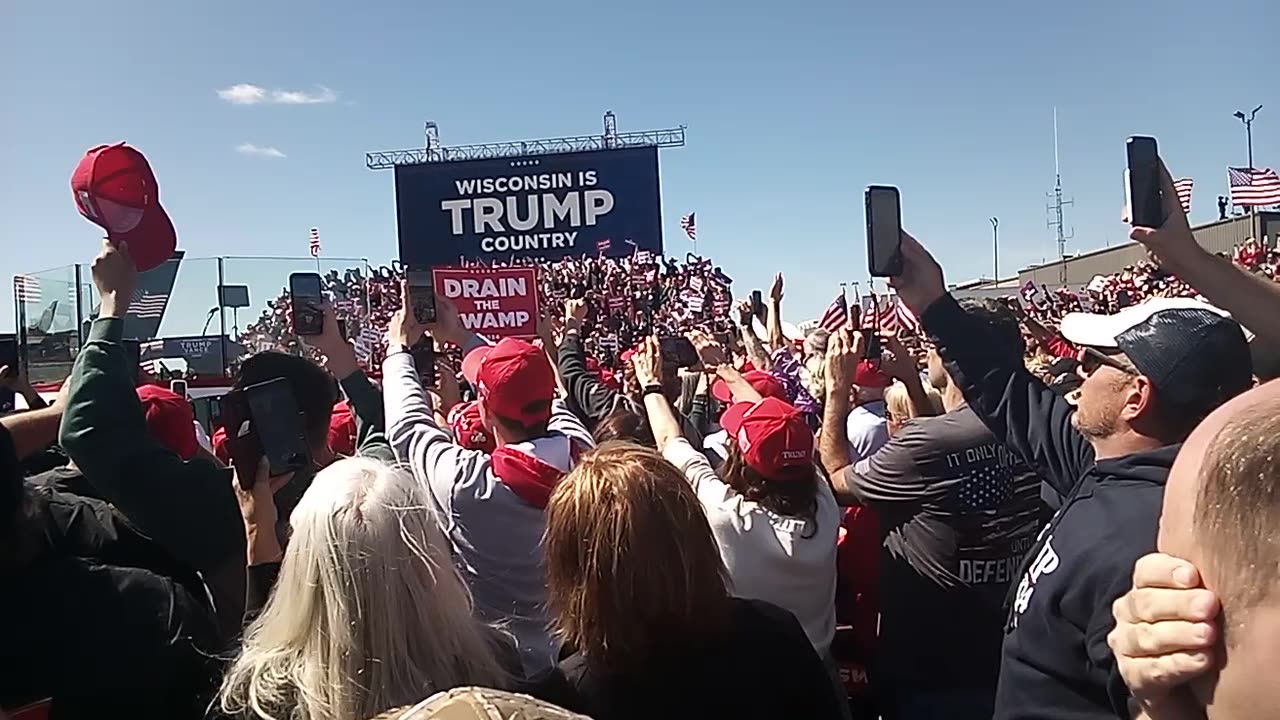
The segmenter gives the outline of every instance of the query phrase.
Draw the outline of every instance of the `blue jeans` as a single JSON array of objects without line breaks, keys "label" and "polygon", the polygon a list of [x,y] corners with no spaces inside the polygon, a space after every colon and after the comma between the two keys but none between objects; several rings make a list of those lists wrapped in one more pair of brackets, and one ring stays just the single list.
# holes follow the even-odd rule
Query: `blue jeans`
[{"label": "blue jeans", "polygon": [[958,690],[927,690],[914,692],[909,691],[895,694],[885,709],[884,716],[886,720],[991,720],[994,710],[994,695],[991,691],[981,692]]}]

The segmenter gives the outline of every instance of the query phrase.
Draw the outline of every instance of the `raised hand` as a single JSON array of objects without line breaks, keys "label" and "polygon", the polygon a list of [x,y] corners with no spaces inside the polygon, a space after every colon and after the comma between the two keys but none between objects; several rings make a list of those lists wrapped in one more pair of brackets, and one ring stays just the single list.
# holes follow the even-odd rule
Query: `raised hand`
[{"label": "raised hand", "polygon": [[929,252],[913,237],[904,230],[902,234],[901,250],[903,261],[902,273],[895,277],[889,278],[889,283],[897,292],[902,301],[919,317],[932,303],[946,294],[946,290],[942,268]]}]

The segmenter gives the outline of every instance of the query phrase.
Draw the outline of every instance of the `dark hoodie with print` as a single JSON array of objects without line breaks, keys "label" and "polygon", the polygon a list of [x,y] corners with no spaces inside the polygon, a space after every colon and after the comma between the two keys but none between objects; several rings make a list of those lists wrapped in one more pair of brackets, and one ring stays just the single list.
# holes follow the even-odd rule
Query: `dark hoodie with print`
[{"label": "dark hoodie with print", "polygon": [[1130,718],[1127,692],[1105,638],[1113,626],[1112,602],[1130,588],[1133,565],[1139,557],[1154,551],[1165,482],[1179,446],[1173,445],[1117,458],[1097,460],[1091,444],[1071,424],[1073,409],[1063,397],[998,350],[1002,344],[989,337],[990,330],[948,295],[932,304],[921,317],[949,372],[970,405],[996,437],[1036,469],[1063,502],[1024,559],[1018,584],[1011,588],[994,718],[1001,720],[1029,720],[1034,717],[1070,720]]}]

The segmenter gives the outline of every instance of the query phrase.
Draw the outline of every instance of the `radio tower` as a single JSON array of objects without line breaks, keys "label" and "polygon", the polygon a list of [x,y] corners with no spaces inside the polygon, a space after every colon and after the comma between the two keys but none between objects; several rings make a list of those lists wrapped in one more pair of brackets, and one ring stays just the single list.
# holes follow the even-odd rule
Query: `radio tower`
[{"label": "radio tower", "polygon": [[1065,285],[1067,277],[1066,256],[1066,241],[1073,238],[1073,231],[1068,231],[1064,224],[1064,207],[1073,205],[1073,199],[1064,200],[1059,159],[1057,114],[1055,105],[1053,113],[1055,176],[1054,191],[1047,196],[1052,200],[1046,207],[1048,216],[1047,227],[1055,230],[1060,263],[1059,282]]}]

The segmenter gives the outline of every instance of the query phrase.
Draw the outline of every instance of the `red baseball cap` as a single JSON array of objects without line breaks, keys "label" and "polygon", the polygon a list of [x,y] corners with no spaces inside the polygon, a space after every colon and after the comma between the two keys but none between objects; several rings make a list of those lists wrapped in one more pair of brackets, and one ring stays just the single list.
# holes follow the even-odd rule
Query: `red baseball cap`
[{"label": "red baseball cap", "polygon": [[130,256],[139,271],[151,270],[173,257],[176,246],[176,234],[172,222],[160,205],[158,184],[146,158],[138,151],[122,142],[114,145],[100,145],[88,151],[78,164],[71,178],[73,197],[79,211],[83,216],[106,230],[108,241],[115,245],[128,242]]},{"label": "red baseball cap", "polygon": [[453,431],[455,442],[465,448],[487,452],[492,452],[495,448],[495,443],[493,438],[484,427],[480,415],[479,403],[474,401],[455,405],[450,411],[447,419]]},{"label": "red baseball cap", "polygon": [[[486,408],[498,416],[527,426],[547,421],[550,417],[550,402],[556,395],[556,384],[554,372],[544,352],[526,341],[514,338],[505,338],[496,345],[471,351],[464,359],[462,365],[462,373],[476,389]],[[544,405],[536,408],[529,407],[539,403]]]},{"label": "red baseball cap", "polygon": [[330,450],[337,454],[345,456],[351,456],[355,454],[357,445],[357,430],[352,409],[347,401],[341,401],[334,406],[330,420],[327,438],[327,444]]},{"label": "red baseball cap", "polygon": [[[750,370],[743,375],[744,379],[764,398],[771,397],[786,401],[787,397],[785,389],[781,383],[772,373],[758,370]],[[723,379],[718,378],[712,383],[711,394],[722,403],[729,403],[733,402],[732,392]]]},{"label": "red baseball cap", "polygon": [[768,397],[756,403],[741,402],[731,406],[721,418],[721,425],[737,443],[748,465],[769,480],[785,481],[795,477],[810,475],[813,463],[814,437],[801,412],[786,402],[775,397]]},{"label": "red baseball cap", "polygon": [[881,371],[879,363],[871,360],[862,360],[858,365],[855,374],[854,384],[862,388],[877,389],[886,388],[892,384],[893,379]]},{"label": "red baseball cap", "polygon": [[150,435],[164,446],[186,460],[193,458],[199,447],[194,428],[194,415],[190,403],[184,398],[166,388],[154,385],[142,385],[137,388],[137,394],[143,409],[147,428]]}]

